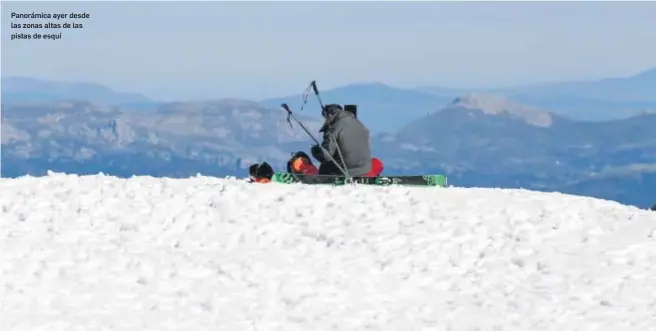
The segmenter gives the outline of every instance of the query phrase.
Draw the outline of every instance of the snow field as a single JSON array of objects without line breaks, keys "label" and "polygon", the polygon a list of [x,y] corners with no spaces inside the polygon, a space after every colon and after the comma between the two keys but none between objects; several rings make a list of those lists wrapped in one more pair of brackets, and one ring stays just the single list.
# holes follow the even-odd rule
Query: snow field
[{"label": "snow field", "polygon": [[177,180],[139,177],[129,179],[55,174],[44,178],[0,179],[0,330],[154,330],[433,330],[571,330],[656,331],[656,213],[591,198],[519,190],[356,186],[332,187],[245,183],[241,181],[201,177]]}]

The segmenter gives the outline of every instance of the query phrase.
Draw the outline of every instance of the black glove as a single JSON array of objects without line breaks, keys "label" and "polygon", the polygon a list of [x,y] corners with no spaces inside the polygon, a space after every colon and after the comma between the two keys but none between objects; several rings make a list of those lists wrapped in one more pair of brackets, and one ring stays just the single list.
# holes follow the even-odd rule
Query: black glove
[{"label": "black glove", "polygon": [[324,156],[322,148],[318,145],[313,145],[311,148],[311,152],[312,156],[320,162],[324,162]]}]

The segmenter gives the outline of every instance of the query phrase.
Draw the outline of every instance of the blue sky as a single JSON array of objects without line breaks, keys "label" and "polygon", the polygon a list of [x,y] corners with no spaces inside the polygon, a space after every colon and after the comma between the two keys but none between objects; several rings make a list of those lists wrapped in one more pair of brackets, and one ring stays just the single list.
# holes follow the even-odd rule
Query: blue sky
[{"label": "blue sky", "polygon": [[[352,83],[376,81],[398,86],[436,85],[450,87],[491,87],[561,80],[591,79],[630,75],[656,65],[656,2],[451,2],[284,2],[273,3],[251,2],[57,2],[2,2],[2,74],[71,81],[93,81],[119,90],[140,92],[160,100],[227,97],[262,98],[300,93],[315,78],[324,89]],[[79,21],[85,28],[63,30],[62,41],[9,40],[11,34],[22,31],[9,28],[11,12],[88,12],[92,18]]]}]

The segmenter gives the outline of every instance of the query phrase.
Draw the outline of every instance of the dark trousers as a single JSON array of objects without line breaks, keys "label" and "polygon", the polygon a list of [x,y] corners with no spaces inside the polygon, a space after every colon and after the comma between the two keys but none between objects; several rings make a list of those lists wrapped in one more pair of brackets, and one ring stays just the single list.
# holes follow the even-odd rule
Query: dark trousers
[{"label": "dark trousers", "polygon": [[319,169],[319,174],[322,175],[335,175],[339,176],[343,174],[335,164],[331,161],[328,161],[321,163]]}]

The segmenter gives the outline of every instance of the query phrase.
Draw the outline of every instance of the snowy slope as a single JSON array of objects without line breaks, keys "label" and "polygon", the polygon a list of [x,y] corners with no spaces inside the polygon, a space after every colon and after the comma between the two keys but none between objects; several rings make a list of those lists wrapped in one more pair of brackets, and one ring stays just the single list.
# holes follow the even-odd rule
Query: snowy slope
[{"label": "snowy slope", "polygon": [[0,184],[0,330],[157,330],[396,330],[623,330],[656,330],[656,214],[611,202],[580,197],[515,190],[352,187],[320,187],[248,184],[241,181],[200,177],[180,180],[139,177],[125,180],[102,176],[85,177],[56,175],[42,178],[1,179]]}]

